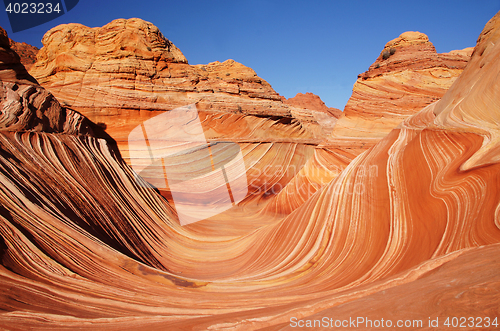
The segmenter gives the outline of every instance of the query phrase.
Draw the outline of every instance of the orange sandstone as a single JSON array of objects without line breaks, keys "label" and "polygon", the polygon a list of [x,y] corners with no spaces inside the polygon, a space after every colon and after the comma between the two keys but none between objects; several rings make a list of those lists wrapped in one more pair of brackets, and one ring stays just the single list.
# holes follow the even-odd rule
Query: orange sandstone
[{"label": "orange sandstone", "polygon": [[[131,168],[101,139],[89,135],[43,132],[0,132],[0,291],[4,300],[0,300],[0,326],[4,328],[89,329],[141,329],[248,330],[293,328],[290,323],[294,318],[306,320],[329,316],[345,319],[352,314],[362,314],[369,319],[444,318],[453,314],[497,317],[500,304],[498,293],[498,257],[500,238],[500,172],[497,117],[500,112],[498,77],[500,73],[500,13],[485,26],[468,66],[440,101],[431,104],[407,118],[365,152],[358,155],[339,174],[286,216],[257,213],[248,206],[248,211],[230,219],[231,213],[183,227],[178,224],[174,208],[150,187],[138,184]],[[281,148],[293,155],[284,144],[249,146],[248,153],[260,151],[263,163],[273,162],[273,155],[266,154],[265,148]]]}]

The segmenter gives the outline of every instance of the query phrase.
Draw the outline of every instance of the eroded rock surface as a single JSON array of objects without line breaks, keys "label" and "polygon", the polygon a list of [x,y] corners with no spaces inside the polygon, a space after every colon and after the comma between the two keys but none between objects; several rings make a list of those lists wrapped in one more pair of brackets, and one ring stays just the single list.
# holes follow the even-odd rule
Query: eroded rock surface
[{"label": "eroded rock surface", "polygon": [[340,121],[335,131],[334,136],[377,138],[382,138],[403,120],[419,111],[426,106],[440,99],[462,72],[470,58],[473,48],[441,54],[437,54],[433,45],[425,34],[411,31],[402,34],[397,38],[387,43],[376,61],[370,66],[369,70],[359,75],[358,79],[353,88],[353,94],[346,105]]},{"label": "eroded rock surface", "polygon": [[[249,169],[256,167],[258,176],[266,178],[266,187],[262,186],[262,180],[257,180],[255,190],[266,202],[278,193],[303,166],[313,147],[321,142],[331,133],[336,120],[329,111],[292,106],[282,101],[280,97],[265,80],[257,76],[254,70],[232,60],[201,65],[190,65],[182,54],[153,24],[137,19],[116,20],[100,28],[90,28],[77,24],[61,25],[47,32],[42,41],[44,46],[39,53],[37,62],[30,71],[44,87],[52,93],[65,105],[80,112],[96,123],[101,124],[116,141],[125,161],[131,164],[128,138],[133,129],[148,120],[178,107],[195,104],[208,141],[229,141],[239,143],[249,153],[246,162]],[[159,179],[145,176],[148,181],[155,183]],[[281,169],[288,167],[295,169],[290,173]],[[167,190],[163,190],[164,195],[169,196]]]},{"label": "eroded rock surface", "polygon": [[321,99],[320,97],[310,92],[306,92],[305,94],[299,93],[294,97],[289,99],[285,99],[284,102],[295,107],[309,109],[324,112],[333,116],[337,118],[342,114],[342,111],[336,108],[331,107],[327,107],[325,103]]},{"label": "eroded rock surface", "polygon": [[[337,176],[342,171],[359,155],[375,145],[402,121],[428,105],[440,99],[462,72],[469,60],[473,48],[442,54],[438,54],[426,35],[418,32],[405,32],[399,37],[387,43],[375,63],[371,65],[368,71],[360,75],[354,86],[352,95],[336,123],[329,137],[315,148],[314,155],[280,194],[267,209],[283,211],[285,205],[289,211],[296,208],[306,201],[309,196],[298,192],[314,192]],[[368,174],[375,171],[373,167],[365,169]]]},{"label": "eroded rock surface", "polygon": [[[41,132],[0,132],[0,290],[2,294],[0,326],[6,328],[163,330],[168,329],[248,330],[292,328],[291,319],[315,319],[325,316],[342,319],[358,314],[371,319],[444,319],[455,314],[497,317],[500,304],[498,262],[500,235],[500,168],[498,140],[500,105],[500,13],[485,26],[468,67],[441,100],[410,116],[367,151],[359,155],[335,177],[290,213],[266,213],[258,210],[256,201],[248,200],[237,209],[188,226],[180,226],[174,207],[149,186],[140,181],[129,166],[109,148],[106,140],[88,135]],[[249,146],[244,154],[261,153],[248,159],[265,164],[279,163],[285,154],[309,160],[311,152],[289,143]],[[256,171],[252,175],[263,183],[279,180],[279,175],[267,179]],[[284,198],[281,203],[275,200],[275,208],[290,209]],[[289,198],[294,199],[298,193],[290,191]]]},{"label": "eroded rock surface", "polygon": [[20,57],[20,61],[25,67],[28,71],[30,69],[32,65],[36,62],[36,56],[39,50],[37,47],[28,44],[24,42],[16,42],[11,39],[10,40],[10,45],[11,49],[15,51]]},{"label": "eroded rock surface", "polygon": [[[294,108],[282,103],[279,96],[266,81],[261,78],[251,69],[232,60],[211,63],[206,65],[189,65],[186,59],[178,48],[161,34],[153,24],[137,19],[122,20],[114,21],[100,28],[90,28],[76,24],[61,25],[47,32],[42,41],[44,46],[40,51],[37,62],[30,71],[38,81],[64,103],[81,111],[92,119],[109,116],[133,118],[148,112],[172,110],[177,107],[195,103],[200,111],[216,111],[240,114],[270,117],[293,117]],[[310,114],[297,115],[315,120]]]},{"label": "eroded rock surface", "polygon": [[10,46],[10,41],[5,31],[0,27],[0,96],[1,100],[0,109],[0,131],[32,131],[55,132],[78,133],[93,133],[92,124],[86,119],[78,113],[60,106],[59,102],[51,94],[41,87],[33,77],[29,75],[25,68],[20,61],[20,57]]}]

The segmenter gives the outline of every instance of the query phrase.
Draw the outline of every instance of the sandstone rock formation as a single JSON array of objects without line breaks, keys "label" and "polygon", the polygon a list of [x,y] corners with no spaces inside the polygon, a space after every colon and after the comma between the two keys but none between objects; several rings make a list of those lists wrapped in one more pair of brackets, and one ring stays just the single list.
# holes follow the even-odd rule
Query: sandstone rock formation
[{"label": "sandstone rock formation", "polygon": [[56,132],[83,133],[93,133],[92,124],[78,113],[66,108],[62,108],[57,100],[49,93],[37,84],[36,80],[28,74],[25,68],[20,62],[20,58],[16,52],[10,48],[10,42],[4,29],[0,28],[0,96],[2,100],[0,107],[0,131],[33,131]]},{"label": "sandstone rock formation", "polygon": [[327,107],[324,102],[320,98],[320,97],[310,92],[304,93],[306,94],[298,93],[295,97],[288,99],[285,98],[284,103],[300,108],[310,109],[327,113],[331,115],[336,118],[339,118],[342,113],[342,111],[336,108],[331,107]]},{"label": "sandstone rock formation", "polygon": [[36,61],[36,56],[39,50],[37,47],[28,44],[24,42],[16,42],[11,39],[9,39],[10,43],[10,48],[16,52],[20,57],[20,61],[28,71],[31,67]]},{"label": "sandstone rock formation", "polygon": [[[441,97],[463,71],[471,55],[473,48],[438,55],[426,35],[416,32],[407,32],[387,43],[377,60],[370,67],[368,71],[360,75],[354,86],[352,95],[336,123],[330,136],[315,148],[314,155],[279,195],[266,209],[290,212],[306,201],[311,194],[337,176],[356,157],[373,146],[385,136],[402,121]],[[373,174],[375,168],[365,170]],[[308,192],[308,194],[298,194],[301,192]]]},{"label": "sandstone rock formation", "polygon": [[338,168],[344,169],[355,157],[372,147],[400,123],[426,106],[440,99],[461,73],[467,64],[473,49],[469,48],[442,54],[438,54],[426,35],[418,32],[405,32],[395,39],[387,43],[377,59],[365,73],[360,74],[353,88],[353,92],[329,137],[317,147],[316,154],[321,154],[321,158],[327,158],[331,161],[330,166],[331,179],[336,176]]},{"label": "sandstone rock formation", "polygon": [[[279,192],[304,165],[313,148],[332,132],[336,119],[322,109],[309,109],[294,107],[282,102],[280,97],[265,80],[257,76],[254,70],[232,60],[210,63],[206,65],[189,65],[179,49],[163,36],[154,25],[139,19],[114,20],[101,28],[90,28],[77,24],[61,25],[47,32],[42,41],[44,46],[39,53],[37,62],[29,72],[64,105],[76,110],[95,122],[103,124],[108,132],[116,141],[123,157],[131,165],[128,140],[130,132],[144,121],[181,106],[195,103],[208,141],[230,141],[240,143],[249,154],[245,156],[250,168],[255,168],[255,182],[249,181],[255,192],[260,192],[259,197],[266,201]],[[144,176],[149,182],[156,182],[159,178]],[[265,172],[267,180],[264,187],[260,178]],[[280,169],[287,166],[295,170],[290,171]],[[169,198],[168,189],[161,192]]]},{"label": "sandstone rock formation", "polygon": [[[443,95],[467,63],[469,50],[438,54],[425,35],[415,32],[408,32],[388,43],[368,72],[361,75],[354,87],[353,94],[338,122],[331,114],[339,114],[311,94],[300,94],[284,102],[266,81],[257,76],[253,70],[232,60],[201,65],[189,65],[181,52],[150,23],[137,19],[114,21],[101,28],[88,28],[81,25],[62,25],[49,31],[44,38],[38,61],[30,72],[63,103],[77,110],[95,122],[104,124],[108,133],[116,140],[123,157],[131,165],[128,140],[129,133],[143,122],[166,111],[192,103],[196,104],[207,140],[246,143],[246,163],[255,167],[255,182],[249,181],[253,192],[262,192],[256,196],[266,207],[266,212],[290,213],[303,203],[318,189],[334,178],[359,154],[371,147],[404,119]],[[275,164],[267,162],[277,154],[287,155]],[[156,183],[161,179],[144,175],[149,182]],[[265,156],[255,147],[264,144]],[[163,188],[162,193],[170,198],[169,190]],[[267,178],[264,185],[260,177]],[[255,156],[259,162],[251,161]],[[300,150],[300,156],[294,156]]]},{"label": "sandstone rock formation", "polygon": [[[209,111],[256,116],[270,118],[287,118],[291,121],[303,123],[306,128],[309,123],[317,123],[313,114],[283,104],[279,96],[266,81],[256,75],[253,70],[232,60],[211,63],[206,65],[189,65],[180,50],[162,35],[153,24],[137,19],[121,20],[111,22],[101,28],[90,28],[76,24],[61,25],[47,32],[42,41],[44,46],[40,51],[37,62],[30,72],[39,82],[65,104],[80,111],[94,121],[106,123],[111,130],[128,131],[128,127],[118,128],[125,120],[132,128],[139,123],[130,123],[130,119],[139,118],[143,119],[158,115],[154,111],[164,111],[195,103],[200,111]],[[319,133],[313,130],[305,135],[307,139],[315,138]],[[113,116],[113,120],[107,121],[108,116]]]},{"label": "sandstone rock formation", "polygon": [[[265,214],[251,208],[255,200],[241,205],[239,214],[230,212],[202,222],[181,227],[173,206],[137,178],[131,168],[109,148],[106,140],[89,135],[43,132],[0,132],[0,293],[0,327],[23,329],[141,329],[248,330],[293,328],[292,319],[311,320],[325,316],[340,320],[356,314],[375,320],[422,319],[461,316],[497,317],[500,300],[497,292],[500,281],[498,257],[500,250],[500,150],[498,143],[500,104],[500,16],[500,12],[485,26],[468,66],[443,98],[409,117],[366,152],[359,155],[336,177],[287,216]],[[262,157],[254,162],[278,162],[277,157],[291,152],[286,143],[249,147],[248,153],[261,149]],[[271,148],[283,148],[283,152],[266,153]],[[254,173],[264,183],[266,179]]]},{"label": "sandstone rock formation", "polygon": [[376,61],[370,66],[369,70],[359,75],[353,89],[353,94],[346,105],[340,121],[333,135],[335,137],[347,137],[382,138],[403,120],[419,111],[424,107],[440,99],[461,73],[467,64],[473,48],[441,54],[437,54],[433,45],[425,34],[417,32],[405,32],[395,39],[387,43]]}]

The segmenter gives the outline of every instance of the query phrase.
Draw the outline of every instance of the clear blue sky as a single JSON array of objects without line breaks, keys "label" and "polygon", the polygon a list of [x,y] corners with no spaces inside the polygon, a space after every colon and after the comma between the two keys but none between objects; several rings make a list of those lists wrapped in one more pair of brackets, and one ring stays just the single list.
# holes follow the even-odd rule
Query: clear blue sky
[{"label": "clear blue sky", "polygon": [[38,27],[12,34],[5,11],[0,12],[0,24],[14,41],[26,42],[41,48],[41,38],[48,29],[60,24],[74,22],[93,27],[104,25],[114,19],[138,17],[153,23],[183,52],[190,64],[204,64],[215,61],[223,61],[230,58],[254,69],[258,75],[269,82],[277,92],[289,98],[300,92],[312,92],[320,96],[327,105],[342,109],[350,96],[357,75],[365,71],[376,59],[386,42],[397,37],[404,31],[419,31],[427,34],[439,53],[473,46],[487,21],[500,10],[500,0],[402,1],[264,1],[233,1],[105,0],[80,0],[79,4],[68,13]]}]

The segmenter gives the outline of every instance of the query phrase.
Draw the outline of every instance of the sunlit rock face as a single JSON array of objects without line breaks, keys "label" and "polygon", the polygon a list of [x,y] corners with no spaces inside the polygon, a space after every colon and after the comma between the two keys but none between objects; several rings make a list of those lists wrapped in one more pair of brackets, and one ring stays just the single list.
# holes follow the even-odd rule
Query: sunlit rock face
[{"label": "sunlit rock face", "polygon": [[[372,147],[400,123],[426,106],[440,99],[461,73],[469,61],[473,48],[442,54],[438,54],[426,35],[418,32],[405,32],[399,37],[387,43],[378,58],[365,73],[360,74],[354,86],[352,95],[327,139],[322,142],[315,148],[314,155],[275,201],[266,208],[270,210],[292,210],[304,202],[310,195],[296,193],[303,192],[314,192],[339,174],[355,157]],[[305,95],[299,95],[287,101],[305,104]],[[282,203],[289,200],[288,204]]]},{"label": "sunlit rock face", "polygon": [[[372,147],[405,119],[419,111],[426,106],[440,99],[461,73],[469,61],[473,48],[441,54],[437,54],[434,47],[425,34],[410,31],[402,34],[397,38],[387,43],[377,59],[366,72],[360,74],[354,86],[352,95],[345,107],[329,137],[315,149],[316,160],[328,160],[327,165],[323,162],[308,165],[308,173],[323,173],[322,179],[314,181],[319,184],[327,179],[331,180],[357,156]],[[319,170],[318,166],[327,172]]]},{"label": "sunlit rock face", "polygon": [[36,61],[36,56],[39,50],[37,47],[28,44],[23,42],[16,42],[11,39],[10,40],[10,45],[11,49],[15,51],[20,57],[20,61],[28,71],[31,67]]},{"label": "sunlit rock face", "polygon": [[[153,24],[137,19],[114,21],[100,28],[89,28],[78,24],[62,25],[50,30],[43,39],[44,46],[40,52],[37,62],[30,72],[45,87],[66,105],[80,112],[102,126],[116,140],[124,160],[131,164],[128,139],[131,131],[142,123],[167,111],[195,103],[208,141],[230,141],[240,143],[248,152],[245,157],[247,168],[256,174],[255,181],[249,181],[249,192],[260,192],[248,198],[253,201],[257,196],[261,207],[268,204],[267,212],[289,213],[299,206],[321,187],[337,176],[357,155],[371,147],[405,118],[442,96],[467,63],[470,50],[438,54],[425,35],[415,32],[408,32],[388,43],[377,60],[355,85],[352,96],[347,105],[345,114],[324,104],[319,97],[307,92],[285,101],[271,87],[251,69],[232,60],[201,65],[189,65],[179,49],[163,36]],[[151,177],[151,173],[144,178],[154,185],[163,179]],[[170,197],[169,188],[160,190],[166,197]]]},{"label": "sunlit rock face", "polygon": [[282,97],[284,102],[295,107],[315,110],[331,114],[332,115],[337,118],[342,114],[342,111],[336,108],[331,107],[327,107],[325,103],[321,99],[320,97],[310,92],[304,93],[306,94],[301,93],[297,93],[295,97],[288,99]]},{"label": "sunlit rock face", "polygon": [[[485,26],[468,66],[440,101],[433,103],[407,118],[369,150],[358,155],[332,180],[328,181],[292,212],[267,213],[255,206],[265,195],[248,198],[237,208],[207,220],[181,226],[173,206],[149,186],[144,184],[106,141],[88,134],[25,130],[0,131],[0,289],[2,293],[0,323],[1,328],[172,330],[226,330],[297,329],[293,321],[329,318],[342,320],[359,316],[373,320],[421,319],[423,328],[429,327],[428,318],[443,320],[452,315],[498,317],[500,275],[497,271],[500,236],[500,164],[497,159],[500,152],[497,142],[500,107],[500,91],[497,78],[500,74],[500,13]],[[267,144],[241,143],[243,154],[262,153],[250,158],[263,164],[279,163],[283,154],[300,156],[302,162],[323,162],[313,145],[308,152],[305,144]],[[268,178],[249,167],[248,181],[263,185],[278,180],[279,176]],[[277,200],[273,199],[274,209],[289,208]],[[309,178],[321,181],[321,176],[308,173]],[[291,200],[300,194],[289,190]],[[364,323],[357,329],[370,329]]]},{"label": "sunlit rock face", "polygon": [[442,54],[438,54],[426,35],[418,32],[405,32],[399,37],[387,43],[380,55],[365,73],[360,74],[353,88],[353,93],[346,106],[329,140],[331,145],[341,144],[350,144],[356,155],[370,147],[386,135],[403,120],[419,111],[426,106],[440,99],[461,73],[467,64],[473,48]]},{"label": "sunlit rock face", "polygon": [[353,150],[364,150],[385,136],[402,121],[428,105],[440,99],[462,72],[469,60],[473,48],[448,53],[438,54],[426,35],[422,33],[409,31],[402,34],[397,38],[387,43],[376,61],[370,66],[369,70],[359,75],[353,89],[353,93],[346,106],[338,123],[329,140],[346,140],[345,144],[353,143]]},{"label": "sunlit rock face", "polygon": [[[266,81],[256,75],[254,70],[232,60],[210,63],[206,65],[189,65],[181,51],[152,24],[139,19],[120,19],[99,28],[90,28],[77,24],[60,25],[47,32],[42,41],[44,46],[39,52],[37,62],[30,71],[40,84],[49,90],[64,104],[78,110],[95,122],[105,123],[113,137],[120,141],[137,125],[146,119],[156,116],[160,112],[195,103],[200,111],[219,116],[225,113],[234,114],[236,120],[243,115],[251,115],[258,118],[268,118],[278,123],[282,118],[299,124],[305,131],[292,137],[324,138],[315,115],[310,111],[293,108],[282,102],[279,96]],[[234,136],[229,129],[223,134],[229,137]]]},{"label": "sunlit rock face", "polygon": [[[174,109],[191,104],[195,105],[207,142],[231,141],[241,145],[247,168],[252,177],[249,182],[250,200],[258,200],[259,206],[268,203],[304,165],[313,152],[313,147],[325,139],[331,132],[337,117],[318,99],[318,108],[295,107],[282,101],[280,97],[265,80],[257,76],[254,70],[232,60],[210,63],[206,65],[189,65],[179,49],[163,36],[153,24],[137,19],[116,20],[100,28],[90,28],[77,24],[61,25],[47,32],[42,41],[44,45],[38,55],[38,61],[29,72],[65,105],[80,112],[102,127],[115,139],[125,161],[132,164],[129,142],[130,133],[144,122]],[[145,179],[154,185],[163,180],[157,176],[161,169],[144,174]],[[172,197],[168,187],[159,189],[167,198]],[[184,167],[187,173],[194,168]]]},{"label": "sunlit rock face", "polygon": [[353,89],[353,93],[345,107],[342,118],[334,134],[336,136],[367,137],[382,138],[404,119],[416,113],[426,106],[440,99],[461,73],[467,64],[473,49],[469,48],[462,51],[453,51],[449,53],[438,54],[426,35],[418,32],[405,32],[395,39],[387,43],[376,61],[370,66],[369,70],[359,75]]}]

